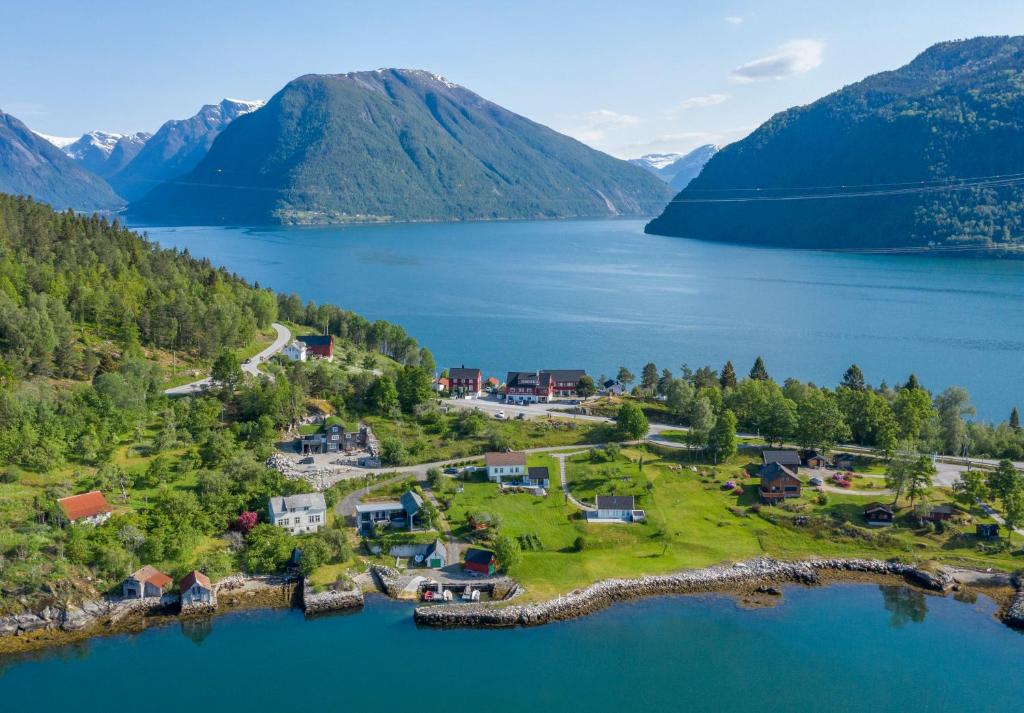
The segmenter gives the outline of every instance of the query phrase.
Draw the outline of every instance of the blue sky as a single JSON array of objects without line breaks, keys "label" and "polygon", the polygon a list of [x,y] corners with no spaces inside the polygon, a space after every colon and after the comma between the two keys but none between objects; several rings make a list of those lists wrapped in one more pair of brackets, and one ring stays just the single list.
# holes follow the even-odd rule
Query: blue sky
[{"label": "blue sky", "polygon": [[777,111],[809,101],[871,73],[897,67],[937,41],[987,34],[1024,34],[1024,2],[973,0],[818,2],[778,0],[772,2],[546,1],[467,2],[462,0],[350,2],[311,0],[125,2],[37,1],[6,4],[0,24],[0,107],[43,133],[71,137],[95,128],[116,132],[155,131],[164,120],[192,115],[200,106],[223,98],[266,99],[296,75],[394,67],[428,68],[504,106],[618,156],[687,149],[706,142],[724,143],[741,137]]}]

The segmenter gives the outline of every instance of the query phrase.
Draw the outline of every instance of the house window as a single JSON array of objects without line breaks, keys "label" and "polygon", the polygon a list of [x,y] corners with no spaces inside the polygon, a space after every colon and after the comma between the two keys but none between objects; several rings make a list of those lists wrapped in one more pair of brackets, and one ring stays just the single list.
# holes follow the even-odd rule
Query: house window
[{"label": "house window", "polygon": [[283,526],[287,526],[289,523],[289,519],[285,518],[278,521],[278,524],[283,527]]}]

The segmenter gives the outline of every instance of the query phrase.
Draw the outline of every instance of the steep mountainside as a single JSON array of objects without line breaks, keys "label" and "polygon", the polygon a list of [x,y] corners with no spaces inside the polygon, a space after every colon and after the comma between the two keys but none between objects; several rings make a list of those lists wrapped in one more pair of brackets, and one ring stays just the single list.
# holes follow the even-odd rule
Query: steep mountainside
[{"label": "steep mountainside", "polygon": [[630,159],[629,162],[644,168],[664,181],[677,191],[685,187],[692,179],[698,175],[703,167],[719,149],[713,144],[706,144],[684,154],[674,153],[660,153],[648,154],[636,159]]},{"label": "steep mountainside", "polygon": [[78,162],[89,171],[102,177],[107,178],[120,170],[132,160],[141,150],[152,135],[144,132],[127,135],[116,134],[100,131],[92,131],[85,134],[77,140],[59,147],[70,157]]},{"label": "steep mountainside", "polygon": [[117,173],[112,175],[109,181],[119,194],[130,200],[134,200],[146,194],[161,182],[176,178],[191,171],[204,157],[218,134],[235,119],[261,107],[263,103],[226,99],[217,104],[203,106],[197,114],[189,119],[168,121],[149,139],[133,159]]},{"label": "steep mountainside", "polygon": [[667,187],[640,168],[611,157],[483,99],[467,89],[424,71],[390,69],[337,75],[307,75],[290,82],[260,110],[237,121],[223,132],[197,168],[179,181],[160,186],[130,208],[134,215],[145,220],[186,223],[318,223],[389,220],[461,220],[636,215],[655,213],[669,196]]},{"label": "steep mountainside", "polygon": [[777,114],[745,139],[724,148],[646,229],[651,233],[767,245],[842,249],[939,249],[946,252],[1005,252],[1021,245],[1024,225],[1024,37],[984,37],[935,45],[900,69],[871,76],[810,104]]},{"label": "steep mountainside", "polygon": [[48,203],[57,209],[72,208],[79,210],[105,210],[121,207],[123,203],[106,182],[83,168],[48,141],[30,130],[17,118],[0,111],[0,192],[32,196],[36,200]]}]

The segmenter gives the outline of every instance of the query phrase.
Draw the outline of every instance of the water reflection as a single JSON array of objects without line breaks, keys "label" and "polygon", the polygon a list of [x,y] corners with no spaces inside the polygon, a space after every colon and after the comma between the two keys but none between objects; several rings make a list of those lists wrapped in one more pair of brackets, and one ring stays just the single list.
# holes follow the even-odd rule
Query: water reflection
[{"label": "water reflection", "polygon": [[184,636],[189,639],[197,646],[201,646],[204,641],[213,631],[213,616],[207,616],[205,617],[191,617],[182,619],[180,622],[181,631]]},{"label": "water reflection", "polygon": [[892,628],[900,628],[911,622],[916,623],[921,623],[925,620],[928,610],[925,593],[905,586],[891,586],[879,585],[882,595],[885,609],[891,613],[890,620]]}]

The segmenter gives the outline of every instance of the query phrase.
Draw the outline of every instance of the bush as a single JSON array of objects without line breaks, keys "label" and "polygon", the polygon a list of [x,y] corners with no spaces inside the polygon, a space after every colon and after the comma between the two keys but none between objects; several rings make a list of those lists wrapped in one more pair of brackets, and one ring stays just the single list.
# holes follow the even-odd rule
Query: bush
[{"label": "bush", "polygon": [[20,471],[16,466],[10,465],[0,472],[0,483],[10,484],[18,482],[20,478]]},{"label": "bush", "polygon": [[581,552],[587,549],[588,543],[586,539],[582,536],[577,536],[573,543],[573,549],[577,552]]}]

